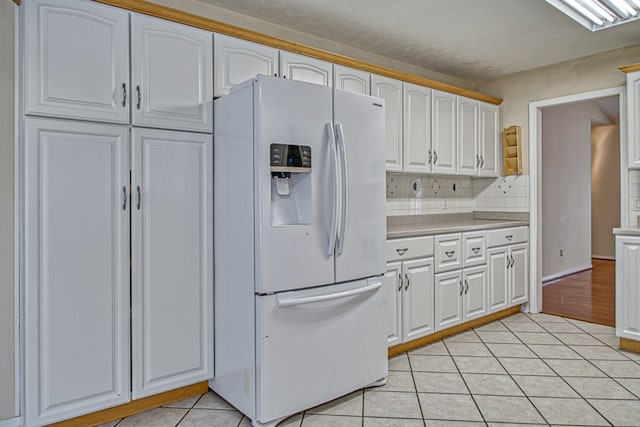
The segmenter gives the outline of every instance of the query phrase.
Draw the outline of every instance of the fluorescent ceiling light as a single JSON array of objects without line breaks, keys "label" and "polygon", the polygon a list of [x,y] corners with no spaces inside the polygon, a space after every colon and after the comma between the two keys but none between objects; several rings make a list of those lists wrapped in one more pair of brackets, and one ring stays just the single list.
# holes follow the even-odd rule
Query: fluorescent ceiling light
[{"label": "fluorescent ceiling light", "polygon": [[640,18],[640,0],[546,0],[546,2],[552,5],[576,21],[590,30],[594,31],[633,21]]}]

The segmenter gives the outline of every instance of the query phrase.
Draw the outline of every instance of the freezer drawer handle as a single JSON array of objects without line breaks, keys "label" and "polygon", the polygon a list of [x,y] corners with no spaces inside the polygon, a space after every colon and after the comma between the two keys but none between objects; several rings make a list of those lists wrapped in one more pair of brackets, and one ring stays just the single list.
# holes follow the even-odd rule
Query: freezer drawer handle
[{"label": "freezer drawer handle", "polygon": [[396,249],[397,253],[401,256],[405,254],[408,250],[408,248],[402,248],[400,249]]},{"label": "freezer drawer handle", "polygon": [[479,250],[480,252],[480,247],[474,247],[476,248],[472,248],[472,250],[474,254],[478,254]]},{"label": "freezer drawer handle", "polygon": [[447,251],[445,252],[446,256],[450,258],[455,254],[455,250],[451,251]]},{"label": "freezer drawer handle", "polygon": [[349,297],[359,295],[377,290],[382,286],[382,282],[378,282],[362,287],[350,290],[328,294],[305,297],[285,297],[278,296],[278,307],[289,307],[299,305],[321,302]]}]

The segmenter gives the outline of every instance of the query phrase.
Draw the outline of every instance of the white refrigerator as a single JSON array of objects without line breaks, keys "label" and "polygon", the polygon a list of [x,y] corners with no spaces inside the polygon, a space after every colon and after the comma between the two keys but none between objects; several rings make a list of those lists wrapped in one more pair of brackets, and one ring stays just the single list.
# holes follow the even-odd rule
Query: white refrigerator
[{"label": "white refrigerator", "polygon": [[386,223],[385,211],[384,100],[323,86],[261,75],[214,101],[214,179],[215,375],[209,386],[252,420],[254,426],[273,425],[290,415],[370,385],[383,384],[387,376],[386,297],[384,286]]}]

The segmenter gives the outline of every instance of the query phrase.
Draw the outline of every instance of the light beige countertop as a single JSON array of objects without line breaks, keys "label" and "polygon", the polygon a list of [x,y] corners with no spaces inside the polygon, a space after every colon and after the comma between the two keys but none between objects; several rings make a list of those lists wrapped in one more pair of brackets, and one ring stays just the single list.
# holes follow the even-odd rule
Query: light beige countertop
[{"label": "light beige countertop", "polygon": [[529,225],[529,212],[486,212],[476,211],[467,213],[439,214],[412,215],[392,216],[387,217],[387,239],[391,239],[450,233],[502,228]]},{"label": "light beige countertop", "polygon": [[[626,227],[624,228],[615,228],[614,227],[613,232],[616,236],[617,235],[640,236],[640,227]],[[389,229],[388,227],[387,234],[388,236],[388,233]],[[388,221],[387,224],[389,224]],[[389,225],[386,226],[389,227]]]}]

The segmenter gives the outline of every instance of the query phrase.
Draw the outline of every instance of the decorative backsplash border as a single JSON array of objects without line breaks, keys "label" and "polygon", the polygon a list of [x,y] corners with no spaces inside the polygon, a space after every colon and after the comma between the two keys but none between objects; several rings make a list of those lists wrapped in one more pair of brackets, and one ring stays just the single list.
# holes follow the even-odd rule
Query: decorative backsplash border
[{"label": "decorative backsplash border", "polygon": [[386,179],[387,189],[387,215],[412,215],[442,213],[460,213],[476,211],[502,211],[529,212],[529,175],[515,175],[497,178],[477,178],[449,176],[439,176],[387,173]]}]

